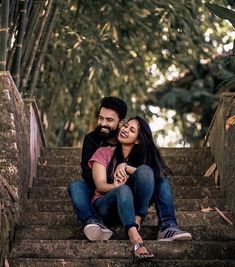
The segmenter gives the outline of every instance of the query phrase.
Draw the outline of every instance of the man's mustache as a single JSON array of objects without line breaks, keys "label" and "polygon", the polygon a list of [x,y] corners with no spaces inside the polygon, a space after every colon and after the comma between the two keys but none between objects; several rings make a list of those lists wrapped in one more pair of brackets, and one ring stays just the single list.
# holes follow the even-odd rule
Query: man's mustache
[{"label": "man's mustache", "polygon": [[99,129],[106,129],[111,130],[111,128],[106,126],[99,126]]}]

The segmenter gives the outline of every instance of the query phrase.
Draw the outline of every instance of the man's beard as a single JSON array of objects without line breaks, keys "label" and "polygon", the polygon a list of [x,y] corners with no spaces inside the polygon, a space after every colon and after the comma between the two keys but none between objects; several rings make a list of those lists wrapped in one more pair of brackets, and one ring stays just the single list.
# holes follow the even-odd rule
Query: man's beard
[{"label": "man's beard", "polygon": [[[118,128],[116,129],[112,129],[109,127],[103,126],[105,127],[99,126],[97,126],[97,130],[98,130],[100,136],[106,139],[109,139],[117,136],[119,130]],[[110,131],[108,132],[103,132],[101,131],[103,127],[103,129],[107,129]]]}]

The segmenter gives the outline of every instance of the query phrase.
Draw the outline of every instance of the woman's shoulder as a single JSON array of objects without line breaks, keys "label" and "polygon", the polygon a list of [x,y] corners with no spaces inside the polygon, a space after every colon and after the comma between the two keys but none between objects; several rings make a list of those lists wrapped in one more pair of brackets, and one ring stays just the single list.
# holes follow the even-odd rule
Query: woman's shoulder
[{"label": "woman's shoulder", "polygon": [[104,146],[106,147],[101,147],[97,149],[93,156],[98,157],[108,158],[108,159],[113,156],[114,151],[114,147],[108,146]]},{"label": "woman's shoulder", "polygon": [[94,162],[97,162],[105,166],[106,167],[111,159],[113,155],[114,151],[112,147],[108,146],[110,147],[102,147],[98,148],[91,158],[88,163],[89,167],[93,168],[92,167],[92,163]]},{"label": "woman's shoulder", "polygon": [[114,147],[108,146],[103,146],[105,147],[100,147],[95,151],[98,153],[113,153],[115,149]]}]

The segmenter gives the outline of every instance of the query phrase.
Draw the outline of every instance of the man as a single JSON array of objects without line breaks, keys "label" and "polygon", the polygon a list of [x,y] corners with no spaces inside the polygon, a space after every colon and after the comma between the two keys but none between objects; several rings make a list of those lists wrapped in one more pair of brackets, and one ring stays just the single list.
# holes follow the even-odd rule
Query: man
[{"label": "man", "polygon": [[[101,240],[108,240],[113,232],[104,225],[97,215],[91,203],[91,198],[93,194],[95,186],[93,181],[92,172],[88,165],[88,161],[97,149],[102,146],[114,146],[118,143],[116,139],[119,127],[123,124],[127,109],[126,103],[121,99],[114,97],[106,97],[101,100],[101,103],[98,116],[97,127],[94,131],[86,135],[83,143],[81,164],[82,172],[82,176],[85,181],[74,181],[69,186],[69,193],[76,213],[78,217],[82,222],[84,226],[84,232],[87,238],[92,241]],[[159,220],[159,226],[158,241],[189,240],[192,238],[190,233],[188,233],[177,228],[173,199],[169,182],[166,177],[160,177],[156,185],[154,199],[156,206],[157,215]]]},{"label": "man", "polygon": [[101,100],[101,103],[98,116],[97,127],[94,131],[85,136],[83,143],[81,164],[82,172],[82,176],[85,181],[78,181],[72,182],[69,186],[69,193],[76,213],[84,226],[84,233],[88,239],[92,241],[101,240],[107,240],[112,236],[112,231],[105,226],[104,225],[97,215],[91,203],[91,198],[93,194],[95,187],[92,175],[92,172],[88,165],[89,160],[97,149],[102,146],[115,146],[117,142],[116,136],[120,125],[122,124],[127,112],[127,105],[123,100],[113,97],[106,97]]}]

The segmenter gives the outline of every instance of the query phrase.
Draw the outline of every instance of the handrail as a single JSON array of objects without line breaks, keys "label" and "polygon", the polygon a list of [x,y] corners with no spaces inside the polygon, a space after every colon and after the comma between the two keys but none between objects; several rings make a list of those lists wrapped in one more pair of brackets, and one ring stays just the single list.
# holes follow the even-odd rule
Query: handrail
[{"label": "handrail", "polygon": [[33,109],[37,120],[39,130],[41,138],[41,139],[43,146],[47,147],[47,143],[44,131],[42,124],[42,122],[39,114],[39,110],[35,99],[27,98],[28,99],[24,99],[24,101],[27,105],[27,103],[32,104]]},{"label": "handrail", "polygon": [[235,97],[235,93],[231,92],[223,92],[221,96],[216,110],[211,122],[211,123],[205,136],[205,138],[203,142],[203,147],[206,146],[210,135],[210,133],[214,124],[216,118],[219,110],[219,108],[221,105],[223,101],[223,98],[226,96],[231,96],[231,98]]}]

